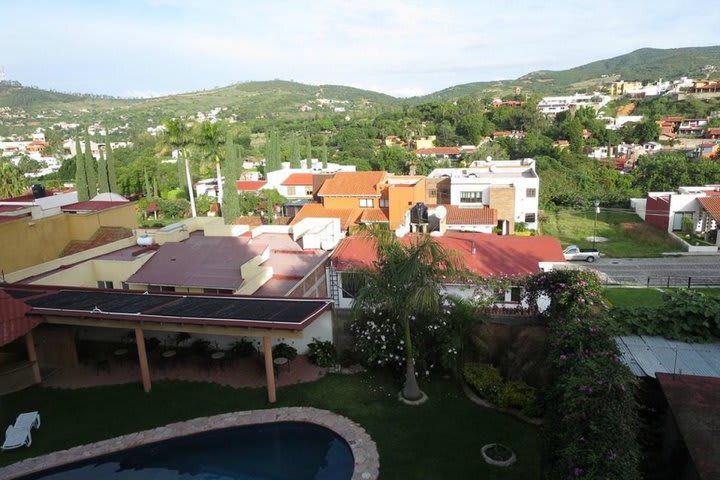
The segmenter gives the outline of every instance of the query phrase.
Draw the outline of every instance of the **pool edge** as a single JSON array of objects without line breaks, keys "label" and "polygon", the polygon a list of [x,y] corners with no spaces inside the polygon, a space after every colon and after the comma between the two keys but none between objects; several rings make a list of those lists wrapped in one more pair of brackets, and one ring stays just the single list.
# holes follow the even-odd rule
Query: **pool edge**
[{"label": "pool edge", "polygon": [[152,429],[120,436],[90,444],[82,445],[36,457],[31,458],[0,468],[0,478],[11,480],[23,476],[74,462],[121,451],[151,443],[203,432],[233,427],[282,422],[303,422],[315,424],[333,431],[346,441],[350,448],[354,459],[354,467],[352,480],[377,480],[379,473],[379,457],[375,443],[369,435],[360,425],[345,417],[326,410],[309,407],[285,407],[281,408],[233,412],[207,417],[202,417],[174,423]]}]

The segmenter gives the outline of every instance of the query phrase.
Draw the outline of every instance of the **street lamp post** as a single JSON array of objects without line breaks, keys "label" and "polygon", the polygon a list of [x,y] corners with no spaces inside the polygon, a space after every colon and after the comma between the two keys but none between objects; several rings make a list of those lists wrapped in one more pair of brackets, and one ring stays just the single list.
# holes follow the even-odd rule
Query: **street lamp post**
[{"label": "street lamp post", "polygon": [[595,249],[596,245],[596,229],[597,217],[600,210],[599,206],[600,202],[597,198],[595,201],[594,199],[595,213],[593,228],[593,233],[592,248]]}]

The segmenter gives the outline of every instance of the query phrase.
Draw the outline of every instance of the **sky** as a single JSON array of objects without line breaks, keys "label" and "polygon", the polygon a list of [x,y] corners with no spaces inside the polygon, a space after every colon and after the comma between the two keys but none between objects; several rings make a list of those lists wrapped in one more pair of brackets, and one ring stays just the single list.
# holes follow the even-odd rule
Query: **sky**
[{"label": "sky", "polygon": [[281,79],[316,85],[325,84],[347,85],[404,97],[427,94],[458,84],[516,78],[532,71],[564,69],[627,53],[642,47],[667,48],[720,45],[719,14],[705,8],[690,8],[678,0],[581,2],[577,0],[456,0],[434,1],[384,0],[255,0],[121,0],[117,1],[43,0],[27,1],[0,0],[0,15],[4,21],[0,36],[0,69],[4,70],[5,78],[41,88],[67,92],[103,94],[125,97],[144,97],[209,89],[246,81]]}]

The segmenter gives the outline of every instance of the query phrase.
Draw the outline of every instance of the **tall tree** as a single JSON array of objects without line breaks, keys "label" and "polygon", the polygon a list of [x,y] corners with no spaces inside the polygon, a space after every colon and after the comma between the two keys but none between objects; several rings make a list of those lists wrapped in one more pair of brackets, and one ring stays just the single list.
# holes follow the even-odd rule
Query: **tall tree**
[{"label": "tall tree", "polygon": [[26,192],[25,178],[19,169],[8,163],[0,163],[0,199],[4,199],[21,195]]},{"label": "tall tree", "polygon": [[218,187],[218,202],[222,202],[223,194],[223,187],[220,162],[222,154],[224,138],[224,134],[219,123],[214,123],[206,121],[201,124],[201,131],[199,141],[202,147],[205,158],[214,162]]},{"label": "tall tree", "polygon": [[310,168],[312,165],[312,147],[311,138],[309,135],[306,139],[306,168]]},{"label": "tall tree", "polygon": [[106,165],[110,192],[119,193],[117,182],[117,178],[115,168],[115,161],[114,156],[112,150],[111,143],[108,138],[106,145]]},{"label": "tall tree", "polygon": [[380,311],[399,323],[403,327],[406,365],[406,374],[402,394],[403,398],[414,401],[422,399],[424,395],[418,387],[414,365],[414,356],[411,332],[411,323],[420,313],[439,312],[443,303],[442,286],[441,282],[443,275],[452,278],[462,274],[459,258],[455,257],[428,235],[423,235],[409,238],[409,242],[396,239],[392,231],[376,229],[371,229],[366,232],[370,241],[374,242],[377,259],[373,267],[356,271],[360,287],[353,305],[353,311],[359,315],[374,315]]},{"label": "tall tree", "polygon": [[89,137],[86,137],[85,142],[85,150],[84,155],[85,167],[88,189],[90,199],[94,198],[97,194],[97,185],[96,162],[93,156]]},{"label": "tall tree", "polygon": [[106,193],[111,191],[107,166],[107,162],[104,155],[102,149],[100,152],[100,158],[98,162],[98,184],[100,193]]},{"label": "tall tree", "polygon": [[181,160],[184,166],[187,189],[191,207],[192,216],[197,218],[197,212],[194,195],[192,179],[190,174],[189,151],[189,146],[191,142],[190,136],[190,132],[185,121],[179,118],[175,118],[162,122],[166,130],[165,140],[170,146],[179,150],[181,155]]},{"label": "tall tree", "polygon": [[584,146],[583,127],[581,122],[573,116],[569,116],[563,123],[562,128],[563,132],[570,144],[570,152],[577,154],[582,154]]},{"label": "tall tree", "polygon": [[266,174],[281,169],[280,151],[279,138],[277,132],[274,131],[270,133],[266,147],[266,161],[265,172]]},{"label": "tall tree", "polygon": [[291,168],[300,168],[300,150],[298,138],[297,136],[293,134],[291,139],[290,160],[290,164]]},{"label": "tall tree", "polygon": [[322,168],[327,170],[328,166],[328,155],[327,144],[326,141],[323,145],[322,156]]},{"label": "tall tree", "polygon": [[146,169],[143,169],[143,175],[145,195],[147,197],[153,197],[153,194],[151,185],[148,174]]},{"label": "tall tree", "polygon": [[75,142],[76,152],[75,161],[76,165],[75,180],[75,185],[79,201],[85,201],[89,200],[90,196],[89,192],[85,158],[83,154],[79,138],[76,138]]},{"label": "tall tree", "polygon": [[230,224],[241,214],[239,200],[236,183],[239,178],[241,171],[240,161],[237,148],[231,138],[229,139],[225,146],[226,151],[225,155],[224,170],[225,175],[224,182],[225,182],[224,195],[222,199],[222,213],[225,224]]}]

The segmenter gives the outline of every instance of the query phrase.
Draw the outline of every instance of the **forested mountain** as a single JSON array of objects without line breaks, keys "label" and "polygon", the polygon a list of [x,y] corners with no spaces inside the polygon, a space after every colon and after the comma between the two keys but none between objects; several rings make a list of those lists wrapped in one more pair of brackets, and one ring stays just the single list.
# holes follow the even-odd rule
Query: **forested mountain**
[{"label": "forested mountain", "polygon": [[[131,111],[160,111],[162,116],[187,115],[219,106],[228,107],[243,118],[297,114],[304,105],[311,107],[313,112],[333,111],[335,107],[349,110],[369,107],[391,108],[406,103],[415,104],[435,99],[450,100],[469,95],[481,97],[510,95],[519,86],[524,93],[548,94],[553,93],[571,93],[578,90],[589,90],[597,88],[613,79],[640,80],[655,80],[659,78],[704,77],[707,72],[704,67],[708,65],[720,66],[720,46],[668,49],[642,49],[620,56],[561,71],[536,71],[514,80],[471,83],[453,86],[431,94],[404,100],[376,92],[338,85],[311,85],[279,80],[239,83],[225,87],[148,99],[120,99],[103,96],[63,93],[22,86],[16,82],[0,82],[0,107],[22,108],[29,113],[56,109],[74,111],[92,110],[99,111],[119,108]],[[329,99],[335,102],[319,105],[318,99]]]}]

